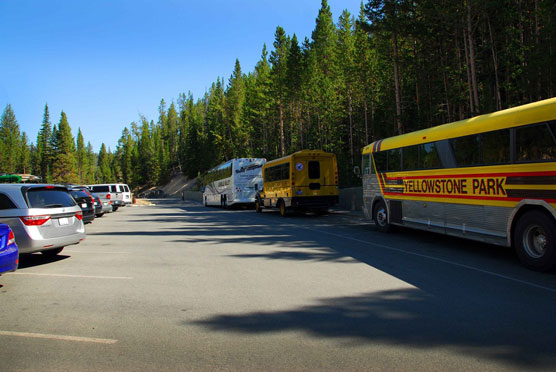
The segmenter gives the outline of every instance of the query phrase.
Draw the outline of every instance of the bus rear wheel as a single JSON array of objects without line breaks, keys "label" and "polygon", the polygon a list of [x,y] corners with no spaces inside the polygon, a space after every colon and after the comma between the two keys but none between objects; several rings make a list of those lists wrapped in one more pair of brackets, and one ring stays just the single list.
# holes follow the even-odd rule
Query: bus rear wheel
[{"label": "bus rear wheel", "polygon": [[373,219],[379,231],[384,232],[388,232],[392,230],[392,225],[388,221],[388,213],[386,205],[383,200],[379,200],[375,206],[373,212]]},{"label": "bus rear wheel", "polygon": [[514,233],[513,241],[516,254],[523,265],[531,269],[538,271],[549,271],[556,268],[556,225],[553,219],[545,213],[537,210],[533,210],[527,212],[521,216],[517,223]]}]

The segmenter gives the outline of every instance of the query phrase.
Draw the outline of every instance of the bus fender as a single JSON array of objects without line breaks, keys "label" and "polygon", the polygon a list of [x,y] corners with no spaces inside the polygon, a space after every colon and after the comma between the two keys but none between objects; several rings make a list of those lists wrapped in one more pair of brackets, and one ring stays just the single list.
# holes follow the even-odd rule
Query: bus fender
[{"label": "bus fender", "polygon": [[515,223],[518,221],[522,214],[529,210],[534,209],[541,209],[552,216],[556,221],[556,211],[550,204],[543,200],[529,199],[523,199],[515,206],[508,220],[507,233],[507,247],[512,245],[513,232],[515,227]]}]

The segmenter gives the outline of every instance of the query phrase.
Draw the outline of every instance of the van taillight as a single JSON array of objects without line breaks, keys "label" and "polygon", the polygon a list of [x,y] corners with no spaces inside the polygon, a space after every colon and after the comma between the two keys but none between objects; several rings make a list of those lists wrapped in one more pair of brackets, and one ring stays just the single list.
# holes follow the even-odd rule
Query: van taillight
[{"label": "van taillight", "polygon": [[49,220],[50,220],[51,216],[47,215],[42,215],[38,216],[21,216],[20,218],[23,223],[28,226],[39,226],[44,224],[45,223]]},{"label": "van taillight", "polygon": [[11,231],[10,230],[8,240],[8,244],[6,245],[10,245],[15,244],[15,237],[13,231]]},{"label": "van taillight", "polygon": [[111,195],[109,192],[106,196],[106,198],[110,200],[111,199]]},{"label": "van taillight", "polygon": [[76,212],[75,216],[78,220],[82,220],[83,216],[81,211],[77,211],[79,212]]}]

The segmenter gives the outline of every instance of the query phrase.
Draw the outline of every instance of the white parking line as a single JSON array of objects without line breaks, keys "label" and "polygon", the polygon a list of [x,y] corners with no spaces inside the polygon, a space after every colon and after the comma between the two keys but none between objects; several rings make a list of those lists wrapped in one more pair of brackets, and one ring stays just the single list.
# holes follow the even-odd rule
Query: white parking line
[{"label": "white parking line", "polygon": [[125,252],[111,251],[113,252],[107,251],[91,251],[73,250],[68,250],[64,253],[69,253],[67,254],[74,253],[90,253],[109,254],[128,254],[131,252]]},{"label": "white parking line", "polygon": [[354,238],[347,236],[307,227],[299,226],[312,231],[329,235],[352,241],[385,249],[432,260],[475,271],[522,284],[541,289],[551,292],[556,293],[556,289],[540,285],[530,282],[518,279],[501,274],[485,270],[471,266],[440,258],[418,253],[412,252],[405,250],[385,245]]},{"label": "white parking line", "polygon": [[61,274],[38,273],[24,272],[17,271],[17,272],[8,273],[7,275],[20,275],[39,276],[62,277],[80,278],[103,279],[109,279],[130,280],[134,278],[130,277],[126,277],[106,276],[95,276],[83,275]]},{"label": "white parking line", "polygon": [[82,342],[96,343],[103,344],[114,344],[119,341],[112,339],[94,338],[62,335],[48,334],[32,333],[24,332],[2,331],[0,329],[0,336],[13,336],[20,337],[35,338],[48,339],[69,341]]}]

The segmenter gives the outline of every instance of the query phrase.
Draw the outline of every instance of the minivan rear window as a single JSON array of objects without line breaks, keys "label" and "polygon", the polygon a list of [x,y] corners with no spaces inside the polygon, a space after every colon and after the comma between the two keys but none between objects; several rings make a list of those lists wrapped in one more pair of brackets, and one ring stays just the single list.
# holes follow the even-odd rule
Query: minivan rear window
[{"label": "minivan rear window", "polygon": [[91,188],[93,192],[109,192],[109,186],[105,185],[103,186],[92,186]]},{"label": "minivan rear window", "polygon": [[76,205],[73,199],[68,192],[61,189],[37,188],[32,188],[26,191],[26,198],[29,208],[50,208],[71,207]]}]

